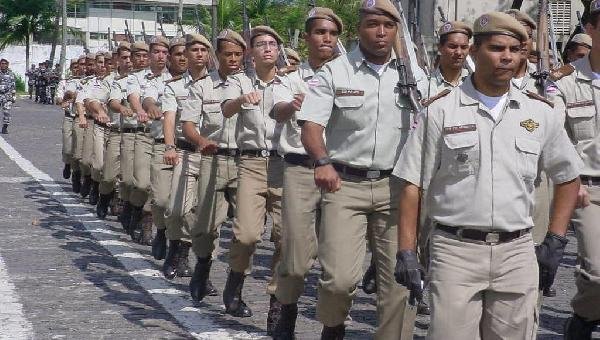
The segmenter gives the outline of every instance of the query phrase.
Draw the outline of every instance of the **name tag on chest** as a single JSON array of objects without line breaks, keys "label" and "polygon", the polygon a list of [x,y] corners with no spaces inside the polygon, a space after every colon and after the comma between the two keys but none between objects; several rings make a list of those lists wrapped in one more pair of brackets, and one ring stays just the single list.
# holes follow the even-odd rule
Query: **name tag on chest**
[{"label": "name tag on chest", "polygon": [[466,125],[452,126],[448,127],[444,127],[444,134],[454,134],[472,131],[476,131],[476,125],[474,124],[464,124]]},{"label": "name tag on chest", "polygon": [[577,108],[582,107],[592,106],[594,105],[594,101],[592,100],[586,100],[588,101],[583,101],[571,103],[567,103],[566,105],[567,109]]},{"label": "name tag on chest", "polygon": [[335,95],[338,97],[349,97],[364,96],[364,92],[363,90],[343,89],[339,89],[335,91]]}]

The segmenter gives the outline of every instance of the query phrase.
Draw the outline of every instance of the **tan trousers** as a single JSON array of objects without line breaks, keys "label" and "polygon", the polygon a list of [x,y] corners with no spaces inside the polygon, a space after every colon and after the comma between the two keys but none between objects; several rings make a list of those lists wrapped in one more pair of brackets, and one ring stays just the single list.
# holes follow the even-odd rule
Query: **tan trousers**
[{"label": "tan trousers", "polygon": [[93,142],[94,138],[94,123],[93,119],[87,119],[88,127],[84,131],[83,142],[83,146],[82,157],[80,163],[80,167],[82,176],[90,176],[91,174],[93,155],[94,146]]},{"label": "tan trousers", "polygon": [[[194,254],[199,257],[204,258],[211,256],[215,257],[218,248],[220,225],[227,220],[228,205],[231,204],[235,212],[236,204],[237,178],[237,162],[236,158],[227,156],[203,156],[200,163],[200,176],[198,184],[196,218],[198,222],[191,226],[190,230]],[[225,198],[227,194],[229,201]]]},{"label": "tan trousers", "polygon": [[120,193],[122,201],[131,202],[131,195],[134,185],[134,159],[135,133],[131,133],[121,133],[120,169],[121,171],[121,178],[123,182]]},{"label": "tan trousers", "polygon": [[71,164],[73,160],[73,133],[74,135],[73,126],[73,117],[63,117],[62,134],[62,159],[63,163],[67,164]]},{"label": "tan trousers", "polygon": [[590,194],[591,204],[584,208],[575,210],[571,221],[574,227],[577,236],[578,246],[578,263],[576,271],[576,278],[577,292],[571,302],[571,304],[575,313],[588,321],[596,321],[600,320],[600,212],[600,187],[596,186],[591,186],[583,184]]},{"label": "tan trousers", "polygon": [[134,181],[134,187],[130,195],[130,201],[134,206],[139,207],[144,206],[144,210],[150,212],[150,205],[145,204],[149,200],[151,192],[151,179],[150,174],[151,168],[154,139],[149,133],[139,132],[136,133],[134,151],[134,159],[133,163],[134,167],[133,175]]},{"label": "tan trousers", "polygon": [[167,228],[166,235],[169,240],[182,240],[187,242],[191,242],[190,231],[192,225],[196,224],[196,199],[201,157],[200,153],[185,151],[178,151],[180,158],[180,162],[174,167],[168,208],[166,212],[166,224]]},{"label": "tan trousers", "polygon": [[84,138],[85,130],[78,126],[80,121],[79,117],[75,117],[73,121],[73,127],[72,150],[72,171],[76,172],[80,171],[80,164],[83,154],[83,142]]},{"label": "tan trousers", "polygon": [[321,192],[314,182],[314,170],[306,167],[285,163],[284,170],[282,201],[282,249],[281,262],[276,273],[278,280],[276,295],[278,300],[284,304],[297,303],[304,290],[304,278],[312,266],[317,254],[317,227],[320,222],[320,214]]},{"label": "tan trousers", "polygon": [[102,173],[102,179],[99,185],[99,193],[103,195],[111,194],[114,190],[121,170],[120,163],[121,134],[116,131],[109,131],[104,153],[104,159]]},{"label": "tan trousers", "polygon": [[164,163],[165,144],[161,143],[155,143],[153,148],[151,172],[152,208],[152,217],[154,225],[159,229],[166,229],[165,214],[169,204],[169,199],[171,188],[174,167]]},{"label": "tan trousers", "polygon": [[[274,244],[275,250],[272,257],[271,266],[272,274],[280,261],[281,247],[281,202],[283,175],[283,161],[281,157],[275,157],[265,158],[261,157],[241,156],[239,162],[237,201],[237,207],[233,227],[235,238],[232,242],[230,250],[230,266],[233,271],[246,274],[251,266],[251,261],[256,248],[256,244],[261,241],[261,236],[265,227],[264,223],[267,212],[271,217],[273,222],[271,240]],[[267,293],[272,295],[276,293],[277,284],[275,274],[267,285]]]},{"label": "tan trousers", "polygon": [[551,186],[552,184],[545,172],[540,173],[540,180],[537,184],[534,191],[534,208],[533,219],[534,223],[533,234],[533,240],[535,245],[542,243],[547,233],[550,216],[551,199],[551,195],[553,191]]},{"label": "tan trousers", "polygon": [[538,274],[538,267],[531,234],[529,233],[515,240],[495,245],[491,245],[459,240],[454,236],[436,229],[432,235],[430,276],[431,318],[428,339],[520,339],[524,340],[535,339],[537,326]]},{"label": "tan trousers", "polygon": [[318,256],[324,273],[319,281],[317,312],[317,319],[325,325],[330,327],[342,324],[346,319],[363,273],[363,266],[366,249],[367,230],[370,229],[372,240],[372,248],[377,270],[377,309],[378,327],[374,339],[412,339],[416,309],[408,306],[408,292],[404,287],[396,283],[394,273],[397,249],[397,210],[399,191],[399,181],[393,177],[376,180],[360,180],[343,178],[340,190],[334,193],[322,193],[321,222],[318,239]]},{"label": "tan trousers", "polygon": [[99,125],[95,124],[93,128],[93,142],[92,165],[92,170],[91,174],[94,181],[99,182],[102,180],[102,171],[104,163],[104,152],[108,138],[109,129],[106,128]]}]

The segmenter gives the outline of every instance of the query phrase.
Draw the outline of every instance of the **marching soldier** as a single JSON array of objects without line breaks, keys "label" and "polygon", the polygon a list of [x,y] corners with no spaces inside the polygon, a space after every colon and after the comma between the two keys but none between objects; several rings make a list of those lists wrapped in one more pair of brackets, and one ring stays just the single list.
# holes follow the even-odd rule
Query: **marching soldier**
[{"label": "marching soldier", "polygon": [[465,23],[458,21],[450,21],[443,24],[438,30],[439,40],[438,45],[439,61],[438,66],[432,74],[429,84],[428,92],[425,96],[429,98],[446,89],[452,89],[460,85],[469,74],[469,72],[465,65],[469,50],[469,41],[472,36],[472,29]]},{"label": "marching soldier", "polygon": [[[276,247],[270,264],[273,272],[280,260],[281,199],[283,172],[283,161],[277,152],[281,125],[269,116],[273,107],[273,88],[276,82],[276,65],[282,40],[278,33],[268,26],[257,26],[252,29],[249,49],[254,61],[256,73],[250,77],[241,72],[231,76],[223,94],[222,112],[227,119],[239,113],[236,131],[236,141],[240,151],[238,179],[237,204],[233,227],[235,237],[230,247],[230,269],[223,295],[223,299],[227,313],[237,317],[252,317],[252,312],[242,299],[242,293],[245,277],[251,268],[251,260],[262,234],[266,215],[270,215],[273,221],[271,240]],[[267,293],[271,295],[269,314],[276,309],[278,302],[273,298],[277,285],[275,275],[267,285]]]},{"label": "marching soldier", "polygon": [[571,63],[577,60],[587,56],[590,52],[592,48],[592,38],[587,34],[583,33],[579,33],[574,36],[567,44],[564,50],[563,55],[563,59],[565,64]]},{"label": "marching soldier", "polygon": [[239,149],[236,142],[236,128],[238,117],[225,118],[221,111],[221,101],[227,85],[227,77],[240,71],[242,59],[247,47],[245,41],[237,32],[228,29],[221,32],[217,38],[216,54],[220,68],[191,84],[189,91],[189,99],[184,103],[181,115],[183,126],[183,133],[188,141],[195,145],[203,155],[200,164],[200,177],[198,182],[196,215],[197,223],[191,226],[192,247],[197,259],[196,265],[189,287],[192,298],[196,301],[200,301],[207,295],[212,295],[217,293],[210,280],[210,271],[219,240],[220,226],[227,218],[228,207],[232,206],[235,212],[236,200]]},{"label": "marching soldier", "polygon": [[32,100],[35,86],[36,79],[35,79],[37,71],[36,72],[35,64],[31,64],[31,65],[30,69],[26,72],[26,75],[28,79],[28,87],[29,99]]},{"label": "marching soldier", "polygon": [[171,78],[166,68],[169,45],[169,41],[164,36],[156,36],[151,39],[149,46],[149,65],[148,69],[132,74],[128,79],[127,88],[127,97],[133,111],[137,115],[139,130],[136,134],[134,152],[134,188],[130,195],[130,199],[132,206],[131,218],[129,228],[132,238],[142,244],[151,245],[152,239],[151,204],[151,180],[150,176],[152,153],[154,138],[152,131],[162,131],[160,121],[156,122],[145,110],[142,105],[146,90],[152,82],[163,82]]},{"label": "marching soldier", "polygon": [[274,339],[293,339],[296,319],[298,310],[297,303],[304,290],[304,278],[312,266],[317,254],[317,224],[320,219],[321,191],[314,181],[313,161],[306,153],[300,138],[301,130],[296,117],[301,108],[305,95],[316,82],[315,73],[323,64],[333,59],[338,38],[343,31],[342,20],[329,8],[316,7],[310,11],[305,23],[305,41],[308,47],[308,61],[299,65],[298,71],[279,77],[280,81],[274,88],[274,116],[277,121],[283,124],[278,151],[284,158],[283,194],[282,199],[282,260],[276,272],[278,282],[276,296],[282,305],[281,318],[275,322]]},{"label": "marching soldier", "polygon": [[69,179],[71,175],[71,166],[73,154],[73,123],[75,115],[73,108],[73,103],[76,96],[77,88],[80,77],[79,76],[80,72],[78,60],[77,58],[71,60],[69,67],[71,76],[63,81],[57,92],[57,98],[56,103],[64,110],[64,115],[62,129],[62,159],[64,164],[63,173],[63,179]]},{"label": "marching soldier", "polygon": [[[132,195],[135,187],[134,182],[134,159],[136,134],[140,129],[138,126],[138,116],[133,111],[128,102],[128,83],[135,81],[134,77],[143,77],[146,71],[148,64],[148,46],[142,42],[136,42],[131,45],[131,56],[132,70],[126,78],[121,79],[114,83],[116,88],[111,92],[111,105],[119,105],[122,121],[121,138],[121,155],[120,160],[122,184],[120,188],[120,192],[123,203],[123,208],[120,218],[121,223],[126,232],[133,236],[133,231],[130,227],[134,207],[132,203],[133,199]],[[141,215],[136,208],[136,214]]]},{"label": "marching soldier", "polygon": [[[474,42],[471,52],[476,65],[474,74],[455,90],[442,92],[431,99],[426,114],[420,115],[394,169],[394,175],[403,180],[399,206],[398,250],[395,276],[399,283],[409,288],[412,299],[422,299],[423,268],[418,264],[415,252],[420,189],[427,193],[428,215],[436,226],[431,238],[430,289],[432,310],[428,337],[434,339],[470,339],[474,338],[535,339],[537,325],[536,308],[539,288],[551,285],[567,240],[565,236],[568,221],[576,202],[579,183],[580,162],[548,100],[535,93],[518,89],[510,84],[522,56],[521,46],[528,38],[527,32],[517,20],[505,13],[491,12],[476,19],[474,26]],[[555,184],[554,201],[548,234],[537,250],[537,263],[531,234],[534,182],[537,175],[538,162]],[[538,279],[538,264],[541,274]]]},{"label": "marching soldier", "polygon": [[2,134],[8,134],[8,127],[10,123],[11,119],[11,114],[12,106],[16,99],[16,87],[15,76],[13,72],[9,69],[9,60],[2,58],[0,61],[0,106],[2,110],[3,117]]},{"label": "marching soldier", "polygon": [[83,148],[83,141],[85,130],[80,125],[80,117],[81,104],[77,104],[77,97],[83,94],[84,87],[89,79],[89,76],[86,61],[86,55],[81,55],[78,60],[79,68],[79,78],[75,82],[76,91],[72,106],[75,117],[73,121],[73,139],[72,152],[71,175],[72,189],[74,193],[80,193],[81,187],[81,174],[80,163],[82,158]]},{"label": "marching soldier", "polygon": [[390,176],[397,157],[408,135],[410,125],[413,120],[408,99],[400,95],[395,89],[398,82],[397,58],[392,50],[401,16],[389,0],[367,0],[360,5],[359,44],[356,49],[324,65],[316,74],[297,119],[304,121],[301,136],[304,147],[314,161],[314,176],[316,185],[322,189],[321,222],[318,238],[318,255],[323,271],[319,284],[319,296],[317,306],[317,318],[324,326],[320,339],[343,339],[345,332],[344,324],[361,278],[368,231],[372,236],[372,247],[377,273],[377,306],[378,326],[375,339],[412,339],[416,308],[408,308],[408,291],[393,280],[394,256],[397,250],[396,235],[397,207],[399,190],[397,181]]},{"label": "marching soldier", "polygon": [[117,182],[121,169],[121,143],[123,131],[127,128],[131,129],[133,127],[126,124],[127,119],[132,115],[131,111],[123,102],[123,90],[126,85],[126,80],[131,68],[131,45],[127,42],[121,42],[116,50],[117,56],[117,61],[114,65],[116,69],[110,82],[105,84],[110,89],[108,101],[106,101],[109,112],[110,124],[110,130],[108,134],[104,154],[102,176],[99,186],[99,198],[96,210],[97,218],[104,219],[108,213],[109,206],[112,199],[116,199],[114,196]]},{"label": "marching soldier", "polygon": [[576,278],[577,292],[570,303],[574,312],[565,325],[565,340],[591,339],[593,329],[600,324],[600,267],[600,248],[598,244],[600,233],[598,222],[600,215],[600,167],[597,154],[599,130],[597,103],[600,99],[600,93],[596,85],[600,68],[600,0],[593,0],[590,5],[590,13],[586,29],[592,40],[592,48],[589,56],[580,59],[564,66],[551,75],[556,82],[557,92],[557,109],[566,119],[566,129],[584,165],[581,175],[582,186],[579,195],[579,205],[572,217],[571,222],[576,232],[578,251],[578,264],[576,268]]},{"label": "marching soldier", "polygon": [[[172,91],[172,84],[181,80],[193,61],[186,56],[186,38],[175,38],[170,43],[169,56],[170,72],[171,78],[161,83],[155,82],[151,84],[146,92],[144,102],[147,111],[151,116],[158,117],[162,120],[160,135],[161,139],[155,139],[155,144],[151,169],[153,197],[152,209],[154,222],[157,227],[157,237],[152,245],[153,255],[157,258],[165,258],[164,254],[166,247],[159,243],[169,239],[169,251],[163,266],[163,275],[169,279],[173,279],[177,275],[181,277],[191,276],[191,271],[188,264],[188,258],[190,246],[189,233],[184,226],[183,214],[179,214],[180,209],[175,213],[171,211],[172,203],[182,207],[187,202],[188,209],[192,211],[193,199],[180,194],[186,191],[188,183],[191,190],[195,190],[197,171],[192,170],[188,171],[188,167],[182,170],[181,165],[165,163],[165,156],[167,149],[172,150],[168,145],[174,145],[173,137],[176,127],[165,113],[166,109],[171,110],[175,100],[175,113],[177,109],[177,98],[183,98],[187,93],[179,93],[176,98]],[[190,182],[182,180],[182,172],[185,177]],[[184,156],[185,160],[187,165],[188,157]],[[180,184],[181,191],[176,191]],[[159,221],[155,220],[158,215]]]}]

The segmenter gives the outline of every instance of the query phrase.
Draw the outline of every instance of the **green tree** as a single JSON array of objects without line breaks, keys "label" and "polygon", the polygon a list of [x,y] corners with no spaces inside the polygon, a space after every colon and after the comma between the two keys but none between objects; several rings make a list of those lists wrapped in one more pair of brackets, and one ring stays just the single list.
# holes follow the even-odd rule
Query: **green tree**
[{"label": "green tree", "polygon": [[26,64],[29,68],[29,54],[31,41],[34,34],[52,29],[53,19],[56,13],[56,0],[0,0],[0,40],[0,51],[10,45],[25,43],[26,49]]}]

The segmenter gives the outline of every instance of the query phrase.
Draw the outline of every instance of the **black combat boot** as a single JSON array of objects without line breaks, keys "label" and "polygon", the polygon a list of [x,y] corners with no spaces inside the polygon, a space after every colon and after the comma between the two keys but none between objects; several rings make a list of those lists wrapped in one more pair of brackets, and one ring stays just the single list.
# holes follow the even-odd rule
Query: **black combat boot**
[{"label": "black combat boot", "polygon": [[189,286],[190,293],[193,300],[198,302],[202,300],[205,296],[209,294],[208,280],[212,263],[211,257],[205,258],[197,257],[197,261]]},{"label": "black combat boot", "polygon": [[6,124],[3,124],[2,130],[2,134],[8,134],[8,124],[4,123]]},{"label": "black combat boot", "polygon": [[223,301],[226,308],[226,313],[236,317],[250,317],[253,315],[251,310],[242,299],[242,291],[245,277],[245,273],[240,273],[230,270],[223,294]]},{"label": "black combat boot", "polygon": [[162,260],[165,258],[167,249],[166,240],[166,229],[158,229],[155,237],[152,244],[152,250],[151,252],[154,259],[158,260]]},{"label": "black combat boot", "polygon": [[420,315],[430,315],[431,313],[430,307],[428,305],[426,301],[419,301],[417,305],[417,314]]},{"label": "black combat boot", "polygon": [[78,171],[73,171],[71,176],[72,188],[73,192],[76,193],[80,193],[81,187],[81,173]]},{"label": "black combat boot", "polygon": [[134,241],[138,240],[139,236],[141,233],[143,214],[143,207],[137,207],[133,205],[131,207],[131,216],[129,224],[129,229],[128,229],[130,237]]},{"label": "black combat boot", "polygon": [[324,326],[321,335],[321,340],[340,340],[344,339],[345,333],[345,326],[346,325],[342,324],[337,326],[331,327]]},{"label": "black combat boot", "polygon": [[270,295],[269,309],[267,317],[267,335],[272,336],[275,328],[279,321],[281,317],[281,309],[282,305],[277,299],[274,295]]},{"label": "black combat boot", "polygon": [[213,285],[211,280],[209,278],[207,281],[206,287],[207,285],[207,295],[210,296],[217,296],[219,295],[217,290]]},{"label": "black combat boot", "polygon": [[153,242],[152,235],[152,228],[153,222],[151,213],[143,212],[143,217],[141,222],[140,233],[137,237],[136,242],[143,245],[151,246]]},{"label": "black combat boot", "polygon": [[91,189],[92,183],[92,181],[91,176],[87,175],[89,176],[84,176],[83,181],[80,192],[82,198],[86,198],[89,194]]},{"label": "black combat boot", "polygon": [[96,213],[98,218],[101,219],[105,219],[108,213],[109,206],[113,195],[113,193],[109,193],[111,194],[101,194],[99,195],[99,199],[96,208]]},{"label": "black combat boot", "polygon": [[273,340],[293,340],[295,337],[295,328],[298,311],[297,304],[281,304],[281,315],[273,331]]},{"label": "black combat boot", "polygon": [[120,215],[119,219],[122,225],[122,226],[126,233],[129,233],[129,230],[131,219],[132,206],[130,202],[126,201],[125,200],[123,207],[123,209]]},{"label": "black combat boot", "polygon": [[95,181],[92,180],[90,191],[88,198],[88,203],[93,206],[94,206],[98,203],[99,195],[99,183]]},{"label": "black combat boot", "polygon": [[543,296],[546,297],[555,297],[556,295],[556,290],[552,287],[545,287],[543,291]]},{"label": "black combat boot", "polygon": [[599,323],[600,325],[600,320],[594,321],[587,321],[582,318],[576,314],[573,314],[566,322],[564,328],[564,340],[591,340],[594,329]]},{"label": "black combat boot", "polygon": [[367,294],[372,294],[376,292],[377,290],[376,272],[376,268],[374,264],[371,264],[368,268],[363,277],[362,282],[362,287],[363,291]]},{"label": "black combat boot", "polygon": [[65,163],[64,165],[63,172],[62,174],[64,179],[69,179],[71,175],[71,167],[69,163]]},{"label": "black combat boot", "polygon": [[178,263],[176,271],[177,271],[177,276],[182,277],[192,277],[192,271],[189,265],[189,253],[191,246],[190,242],[181,241],[179,248]]},{"label": "black combat boot", "polygon": [[177,274],[177,269],[179,260],[179,256],[181,241],[179,240],[169,240],[168,252],[163,265],[162,271],[164,276],[168,279],[173,279]]}]

